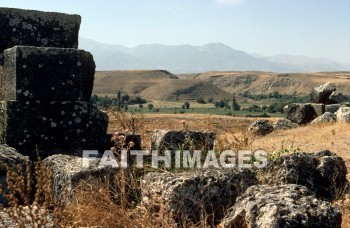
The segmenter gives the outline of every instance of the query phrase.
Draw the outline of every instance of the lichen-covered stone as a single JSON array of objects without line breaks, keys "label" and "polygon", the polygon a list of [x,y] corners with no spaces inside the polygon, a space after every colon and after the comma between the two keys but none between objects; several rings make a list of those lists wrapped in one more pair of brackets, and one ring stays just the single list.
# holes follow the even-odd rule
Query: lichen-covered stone
[{"label": "lichen-covered stone", "polygon": [[27,100],[58,101],[90,101],[93,85],[95,69],[95,64],[91,54],[82,50],[63,48],[32,47],[30,46],[16,46],[4,51],[4,72],[1,81],[2,100]]},{"label": "lichen-covered stone", "polygon": [[214,143],[216,135],[214,132],[188,131],[166,130],[154,130],[152,137],[152,149],[162,152],[165,150],[179,150],[180,148],[186,150],[212,150],[214,147]]},{"label": "lichen-covered stone", "polygon": [[257,135],[265,135],[270,133],[273,132],[274,128],[273,127],[269,122],[268,120],[257,120],[248,127],[248,131],[250,131]]},{"label": "lichen-covered stone", "polygon": [[65,148],[81,148],[86,149],[88,148],[97,149],[105,147],[106,134],[108,122],[108,118],[106,114],[98,110],[89,103],[85,102],[55,101],[51,102],[35,101],[27,101],[25,102],[15,101],[0,102],[0,135],[3,142],[17,149],[22,148],[34,148],[37,146],[40,148],[60,147]]},{"label": "lichen-covered stone", "polygon": [[327,123],[336,122],[337,120],[337,116],[334,114],[329,112],[325,112],[324,114],[318,117],[311,122],[311,124]]},{"label": "lichen-covered stone", "polygon": [[[115,182],[116,174],[121,171],[119,168],[108,166],[98,166],[99,162],[99,159],[95,157],[86,157],[84,161],[82,157],[67,155],[57,154],[48,157],[43,160],[43,164],[52,171],[53,175],[53,187],[52,185],[54,199],[60,202],[64,202],[68,203],[71,199],[72,192],[82,181],[87,184],[109,188],[111,191],[115,191]],[[83,165],[83,162],[87,163],[87,165]]]},{"label": "lichen-covered stone", "polygon": [[243,195],[238,198],[235,205],[227,211],[228,213],[223,220],[220,227],[229,228],[241,227],[258,228],[262,227],[267,228],[294,227],[333,228],[333,227],[340,228],[342,221],[342,215],[341,211],[333,206],[328,202],[316,199],[312,192],[305,187],[299,185],[289,184],[287,185],[271,186],[263,185],[250,187]]},{"label": "lichen-covered stone", "polygon": [[76,48],[78,47],[78,35],[80,27],[81,19],[80,15],[72,15],[60,13],[48,12],[44,12],[33,10],[28,10],[0,7],[0,65],[2,65],[3,59],[3,51],[16,45],[47,47]]},{"label": "lichen-covered stone", "polygon": [[263,184],[275,185],[286,184],[297,184],[305,186],[317,195],[317,197],[331,201],[338,199],[345,193],[349,183],[348,182],[346,177],[347,173],[347,169],[344,160],[340,157],[328,150],[327,150],[316,153],[295,153],[275,158],[269,161],[267,166],[259,171],[259,175],[260,183]]},{"label": "lichen-covered stone", "polygon": [[292,121],[293,122],[301,125],[309,123],[318,116],[314,108],[311,104],[294,103],[284,107],[283,111],[284,111],[285,118]]},{"label": "lichen-covered stone", "polygon": [[297,128],[299,125],[287,119],[279,119],[275,122],[274,122],[272,126],[273,126],[274,130],[287,130],[295,128]]},{"label": "lichen-covered stone", "polygon": [[339,108],[336,113],[335,113],[337,117],[337,121],[340,122],[350,123],[350,107],[343,106]]},{"label": "lichen-covered stone", "polygon": [[333,84],[329,82],[325,83],[325,84],[318,87],[315,87],[310,95],[311,101],[311,102],[315,103],[319,103],[328,104],[332,103],[329,98],[330,95],[335,91],[336,91],[336,86]]},{"label": "lichen-covered stone", "polygon": [[347,99],[342,93],[335,91],[329,96],[330,103],[340,104],[341,103],[347,101]]},{"label": "lichen-covered stone", "polygon": [[[235,169],[202,169],[188,172],[178,173],[150,173],[144,176],[141,189],[142,193],[142,203],[150,213],[158,213],[161,208],[166,211],[179,226],[189,227],[201,221],[207,220],[207,224],[218,224],[224,216],[226,209],[232,206],[238,196],[242,194],[250,186],[258,183],[253,172],[249,170],[245,170],[239,171]],[[211,215],[214,215],[214,221]]]},{"label": "lichen-covered stone", "polygon": [[[7,169],[9,169],[21,175],[25,175],[27,165],[31,166],[31,162],[28,156],[25,156],[19,153],[17,150],[6,145],[0,144],[0,187],[4,192],[4,193],[8,194],[8,191],[6,177],[9,170]],[[4,197],[4,195],[0,194],[0,205],[4,206],[4,207],[8,206],[8,198]],[[18,166],[19,166],[23,169],[22,170],[18,170]]]},{"label": "lichen-covered stone", "polygon": [[325,112],[329,112],[334,114],[335,113],[339,110],[338,109],[343,105],[339,104],[332,104],[328,105],[325,105]]}]

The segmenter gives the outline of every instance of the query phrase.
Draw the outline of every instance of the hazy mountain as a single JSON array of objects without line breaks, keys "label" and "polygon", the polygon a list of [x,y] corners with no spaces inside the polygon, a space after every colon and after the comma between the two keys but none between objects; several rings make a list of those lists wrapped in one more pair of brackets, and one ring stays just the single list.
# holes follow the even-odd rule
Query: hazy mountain
[{"label": "hazy mountain", "polygon": [[93,54],[97,66],[97,70],[113,70],[164,69],[174,73],[193,73],[211,71],[229,71],[252,70],[282,72],[304,72],[327,71],[339,71],[350,70],[337,62],[323,58],[311,58],[303,56],[275,55],[277,56],[266,57],[258,55],[251,55],[242,51],[236,50],[228,46],[221,43],[213,43],[202,46],[180,45],[175,46],[155,44],[140,45],[132,48],[128,48],[120,45],[108,45],[80,37],[79,44],[79,48],[89,51]]}]

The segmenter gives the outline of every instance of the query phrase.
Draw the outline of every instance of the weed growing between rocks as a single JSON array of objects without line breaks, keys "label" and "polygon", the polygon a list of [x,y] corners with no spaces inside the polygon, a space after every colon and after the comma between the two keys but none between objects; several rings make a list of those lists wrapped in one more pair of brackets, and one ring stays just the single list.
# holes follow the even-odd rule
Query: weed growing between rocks
[{"label": "weed growing between rocks", "polygon": [[[15,222],[18,227],[24,227],[29,224],[32,227],[43,227],[49,224],[48,218],[50,209],[53,205],[52,198],[52,173],[42,162],[40,158],[36,162],[32,163],[27,161],[24,167],[19,163],[16,168],[7,166],[7,164],[2,164],[7,168],[6,181],[6,186],[1,186],[0,193],[4,198],[8,207],[4,208],[4,211],[8,214],[9,218]],[[4,221],[3,217],[0,217],[0,223],[4,226],[8,226],[8,221]]]}]

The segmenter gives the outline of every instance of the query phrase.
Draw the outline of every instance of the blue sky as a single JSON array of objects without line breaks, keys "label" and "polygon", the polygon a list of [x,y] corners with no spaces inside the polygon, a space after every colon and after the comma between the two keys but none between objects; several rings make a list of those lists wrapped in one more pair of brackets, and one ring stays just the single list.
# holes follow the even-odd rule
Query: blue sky
[{"label": "blue sky", "polygon": [[258,53],[264,55],[272,55],[281,53],[295,55],[304,55],[312,57],[325,57],[350,64],[350,0],[29,0],[0,0],[1,7],[10,7],[80,14],[82,18],[80,36],[109,44],[118,44],[131,47],[141,44],[147,44],[156,43],[172,45],[184,44],[199,45],[215,42],[221,42],[233,48],[251,53]]}]

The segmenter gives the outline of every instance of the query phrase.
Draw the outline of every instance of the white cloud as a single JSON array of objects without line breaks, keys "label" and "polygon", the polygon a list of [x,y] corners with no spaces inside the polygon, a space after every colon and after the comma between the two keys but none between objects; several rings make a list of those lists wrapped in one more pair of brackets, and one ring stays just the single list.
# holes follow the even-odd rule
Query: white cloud
[{"label": "white cloud", "polygon": [[246,1],[244,0],[216,0],[216,2],[220,4],[233,5],[241,4],[242,3]]}]

